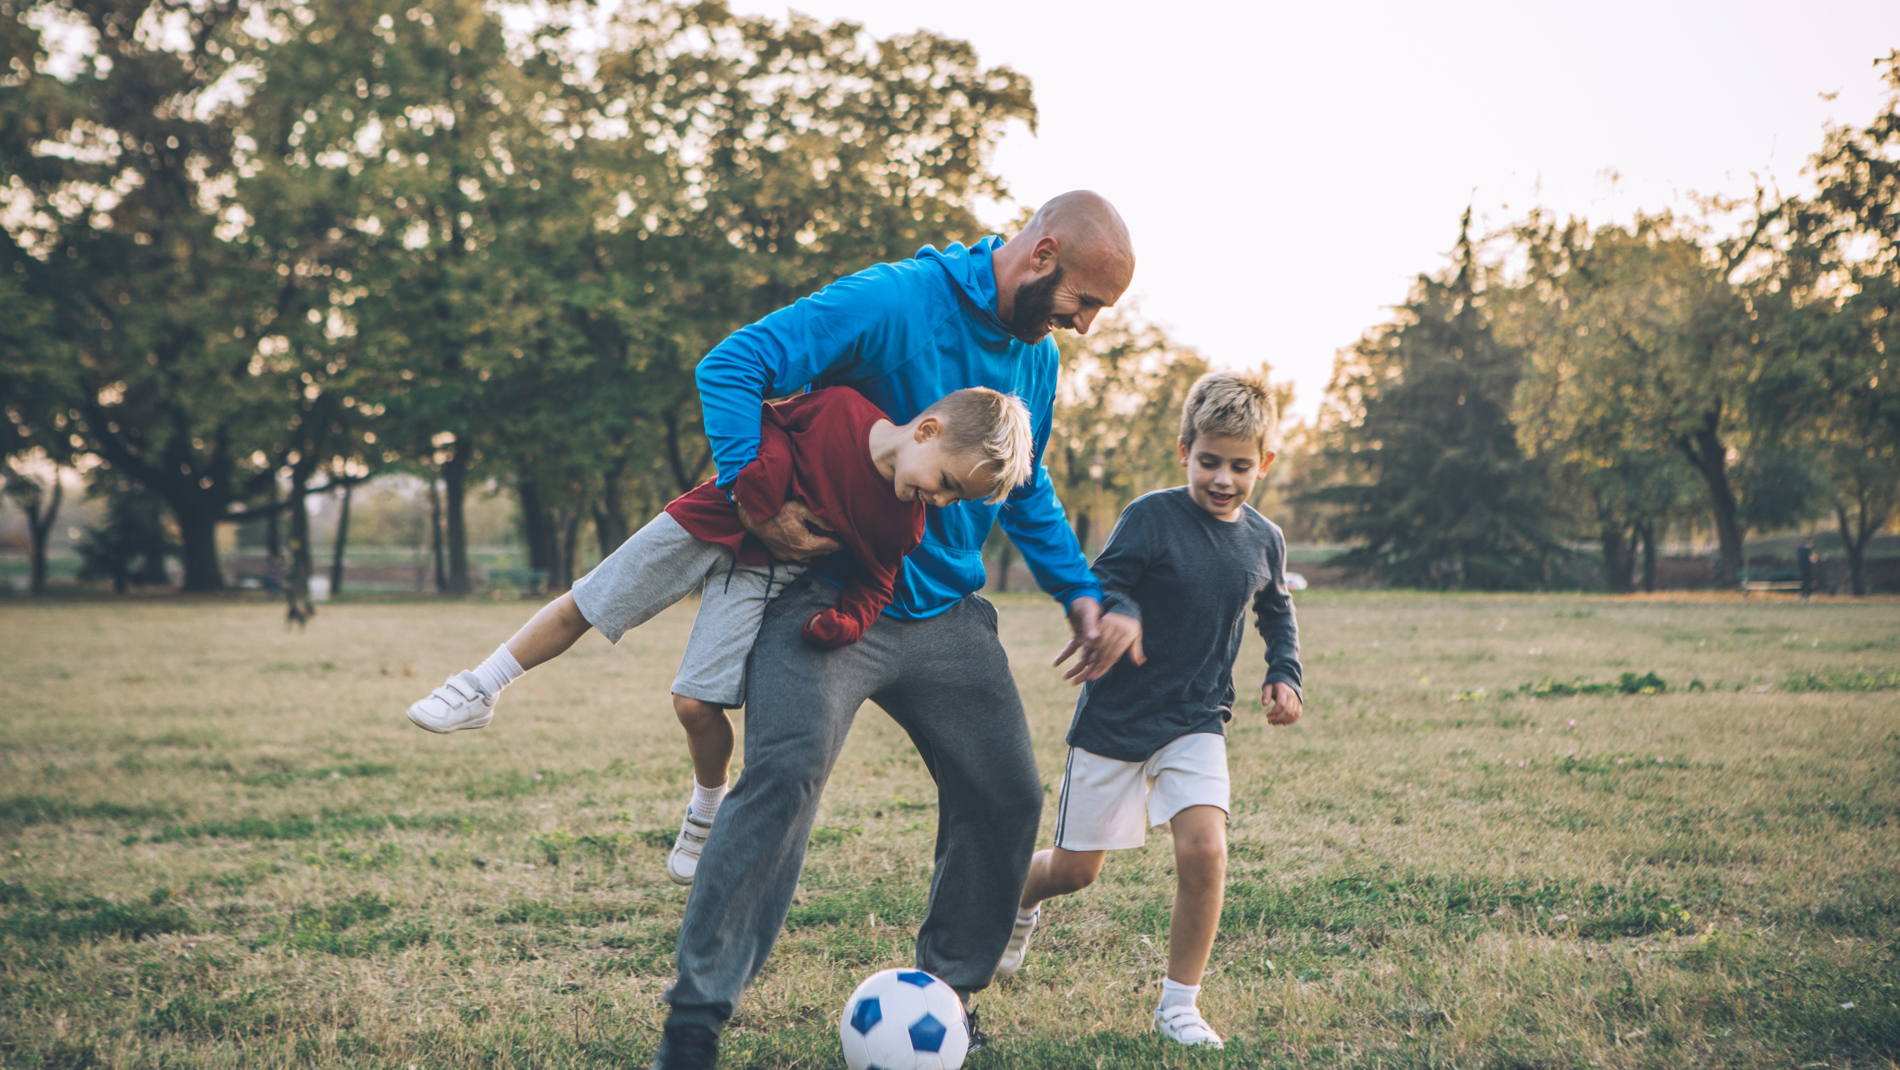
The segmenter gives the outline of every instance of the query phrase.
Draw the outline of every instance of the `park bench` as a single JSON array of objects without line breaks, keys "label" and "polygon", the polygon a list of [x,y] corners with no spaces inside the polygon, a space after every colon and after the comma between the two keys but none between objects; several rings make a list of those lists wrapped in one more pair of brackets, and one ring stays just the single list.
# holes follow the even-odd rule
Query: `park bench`
[{"label": "park bench", "polygon": [[543,569],[498,569],[488,571],[488,578],[491,584],[506,583],[529,594],[538,593],[544,589],[548,573]]},{"label": "park bench", "polygon": [[1801,585],[1799,569],[1787,568],[1746,568],[1741,572],[1740,589],[1745,600],[1752,591],[1800,591]]},{"label": "park bench", "polygon": [[279,578],[269,573],[241,572],[234,575],[234,585],[242,589],[260,589],[272,594],[278,593],[282,584]]}]

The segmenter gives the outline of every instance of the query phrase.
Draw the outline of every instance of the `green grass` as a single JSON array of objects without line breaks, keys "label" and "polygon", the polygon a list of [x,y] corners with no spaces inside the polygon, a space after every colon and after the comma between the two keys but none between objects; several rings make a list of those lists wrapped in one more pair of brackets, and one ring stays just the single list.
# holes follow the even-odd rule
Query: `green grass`
[{"label": "green grass", "polygon": [[1900,671],[1822,670],[1801,673],[1789,676],[1780,685],[1782,690],[1790,692],[1868,692],[1900,689]]},{"label": "green grass", "polygon": [[[1146,1030],[1165,960],[1173,859],[1165,831],[1112,858],[1095,887],[1049,904],[1026,970],[978,998],[992,1046],[967,1065],[983,1068],[1288,1067],[1891,1067],[1900,1057],[1900,604],[1445,595],[1311,590],[1300,595],[1309,707],[1297,727],[1269,729],[1254,698],[1261,650],[1249,639],[1230,744],[1234,797],[1227,903],[1201,1005],[1231,1041],[1224,1053],[1172,1051]],[[666,693],[692,614],[680,606],[611,647],[595,638],[511,688],[491,729],[441,738],[414,731],[400,710],[446,675],[493,649],[534,607],[519,602],[332,604],[302,633],[282,629],[276,603],[0,603],[10,688],[0,750],[0,1067],[620,1067],[644,1064],[656,1039],[685,895],[660,870],[691,783]],[[727,1032],[724,1067],[839,1067],[834,1016],[868,971],[907,963],[926,905],[935,834],[934,788],[902,731],[872,709],[859,718],[830,785],[784,935]],[[1063,626],[1046,599],[1011,594],[998,603],[1044,776],[1054,789],[1074,694],[1047,665]]]}]

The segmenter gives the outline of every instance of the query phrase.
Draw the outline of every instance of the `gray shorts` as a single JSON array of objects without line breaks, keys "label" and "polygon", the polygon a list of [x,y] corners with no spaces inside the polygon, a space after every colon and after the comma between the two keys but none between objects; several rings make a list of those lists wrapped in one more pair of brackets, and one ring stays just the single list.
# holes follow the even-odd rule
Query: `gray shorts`
[{"label": "gray shorts", "polygon": [[756,639],[767,602],[807,569],[806,565],[782,562],[765,565],[738,563],[726,547],[691,536],[671,515],[660,513],[572,587],[575,603],[588,623],[615,644],[629,630],[671,606],[703,584],[701,602],[672,693],[730,708],[744,703],[746,661]]}]

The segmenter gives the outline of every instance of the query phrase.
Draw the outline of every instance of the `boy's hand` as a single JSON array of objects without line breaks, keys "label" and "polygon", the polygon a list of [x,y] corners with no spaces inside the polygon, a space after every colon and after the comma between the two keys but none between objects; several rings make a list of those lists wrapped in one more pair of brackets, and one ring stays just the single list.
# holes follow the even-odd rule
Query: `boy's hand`
[{"label": "boy's hand", "polygon": [[1141,624],[1136,618],[1117,613],[1102,614],[1100,604],[1091,598],[1078,598],[1071,604],[1070,621],[1074,634],[1051,664],[1060,665],[1080,649],[1083,655],[1065,674],[1065,678],[1078,685],[1103,675],[1126,654],[1138,665],[1146,663],[1141,644]]},{"label": "boy's hand", "polygon": [[795,500],[787,500],[781,507],[778,513],[765,521],[755,523],[735,501],[734,506],[743,525],[762,541],[776,559],[791,561],[802,561],[824,556],[839,550],[843,546],[829,530],[818,523],[815,517],[803,503]]},{"label": "boy's hand", "polygon": [[1276,682],[1263,687],[1261,700],[1266,709],[1268,724],[1279,726],[1294,724],[1301,715],[1303,707],[1299,694],[1289,685],[1283,682]]}]

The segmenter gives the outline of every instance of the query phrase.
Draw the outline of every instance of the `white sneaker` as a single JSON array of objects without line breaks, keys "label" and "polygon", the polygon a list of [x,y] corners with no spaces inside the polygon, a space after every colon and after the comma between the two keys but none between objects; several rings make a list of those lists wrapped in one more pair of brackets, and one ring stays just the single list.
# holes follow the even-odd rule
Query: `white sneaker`
[{"label": "white sneaker", "polygon": [[492,718],[497,699],[486,694],[479,688],[477,679],[472,672],[464,671],[450,678],[428,696],[409,707],[406,715],[416,725],[432,732],[445,733],[467,729],[479,729],[488,725]]},{"label": "white sneaker", "polygon": [[1039,906],[1033,910],[1029,919],[1025,922],[1019,915],[1002,957],[997,966],[996,972],[1005,977],[1014,976],[1021,968],[1024,962],[1029,939],[1039,921],[1040,911]]},{"label": "white sneaker", "polygon": [[699,859],[712,825],[700,822],[689,808],[676,841],[667,859],[666,874],[673,883],[683,886],[690,886],[694,880]]},{"label": "white sneaker", "polygon": [[1154,1016],[1155,1030],[1185,1046],[1205,1046],[1217,1049],[1224,1048],[1223,1040],[1206,1022],[1196,1006],[1188,1005],[1157,1009]]}]

